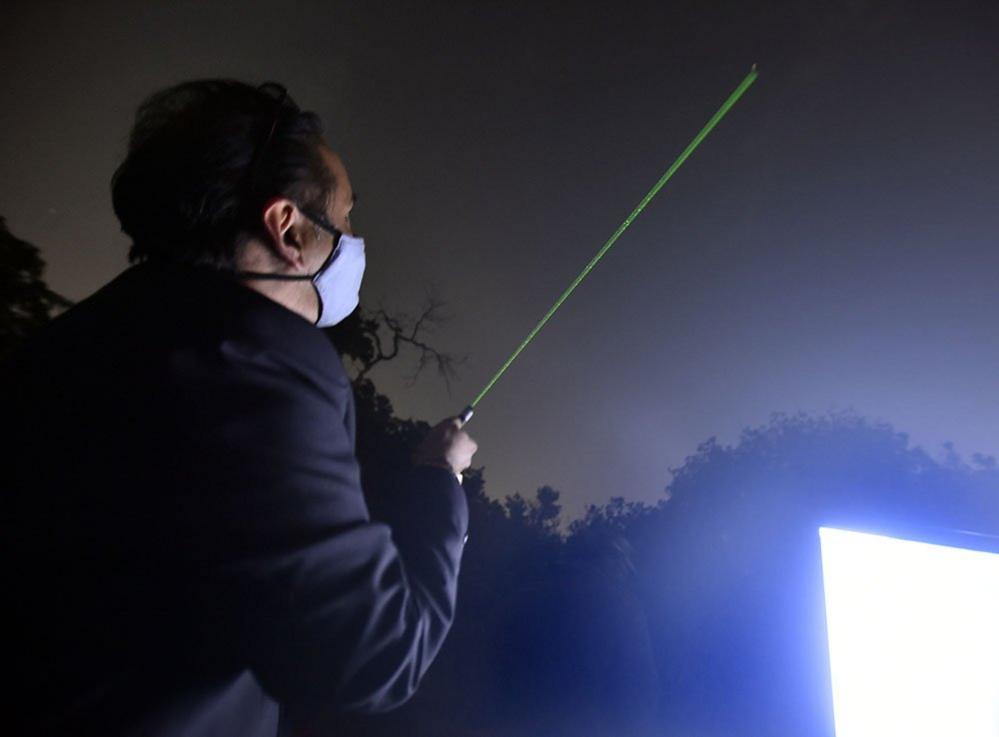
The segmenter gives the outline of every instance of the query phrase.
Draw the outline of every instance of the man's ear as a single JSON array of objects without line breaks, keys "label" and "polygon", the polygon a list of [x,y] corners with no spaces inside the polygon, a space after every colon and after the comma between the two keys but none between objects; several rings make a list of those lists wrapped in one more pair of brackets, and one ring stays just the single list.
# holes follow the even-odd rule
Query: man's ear
[{"label": "man's ear", "polygon": [[267,244],[275,255],[290,266],[304,267],[303,248],[303,227],[302,219],[295,204],[287,198],[273,198],[264,205],[262,216],[262,227],[267,236],[266,240]]}]

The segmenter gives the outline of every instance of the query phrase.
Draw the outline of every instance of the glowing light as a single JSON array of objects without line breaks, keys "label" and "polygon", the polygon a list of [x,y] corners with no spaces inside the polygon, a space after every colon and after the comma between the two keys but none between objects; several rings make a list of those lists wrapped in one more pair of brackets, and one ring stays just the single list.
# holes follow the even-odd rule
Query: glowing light
[{"label": "glowing light", "polygon": [[837,737],[999,737],[999,555],[995,554],[823,527],[820,533],[836,733]]},{"label": "glowing light", "polygon": [[459,416],[463,424],[469,421],[480,402],[580,284],[613,246],[624,232],[658,193],[755,81],[759,74],[755,63],[750,72],[660,178],[647,193],[575,279],[475,398],[462,412]]}]

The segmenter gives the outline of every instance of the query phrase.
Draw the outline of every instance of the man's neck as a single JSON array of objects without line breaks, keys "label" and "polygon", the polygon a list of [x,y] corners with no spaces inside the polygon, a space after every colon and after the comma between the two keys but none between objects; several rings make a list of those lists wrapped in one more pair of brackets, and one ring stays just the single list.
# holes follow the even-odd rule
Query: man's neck
[{"label": "man's neck", "polygon": [[[319,310],[318,293],[310,280],[306,279],[292,281],[263,279],[246,277],[239,280],[244,286],[257,292],[297,314],[311,323],[316,323]],[[253,272],[267,274],[277,274],[286,273],[264,247],[256,241],[251,240],[245,244],[236,257],[236,265],[237,271]]]}]

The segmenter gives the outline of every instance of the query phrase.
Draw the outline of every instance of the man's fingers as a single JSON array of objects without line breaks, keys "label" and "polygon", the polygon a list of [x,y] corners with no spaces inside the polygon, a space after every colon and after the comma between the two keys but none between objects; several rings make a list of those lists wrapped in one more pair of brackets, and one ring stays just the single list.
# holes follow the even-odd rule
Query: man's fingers
[{"label": "man's fingers", "polygon": [[459,473],[470,466],[472,458],[479,446],[462,428],[464,424],[460,417],[451,417],[441,421],[428,435],[413,453],[413,462],[431,465],[449,465],[455,473]]}]

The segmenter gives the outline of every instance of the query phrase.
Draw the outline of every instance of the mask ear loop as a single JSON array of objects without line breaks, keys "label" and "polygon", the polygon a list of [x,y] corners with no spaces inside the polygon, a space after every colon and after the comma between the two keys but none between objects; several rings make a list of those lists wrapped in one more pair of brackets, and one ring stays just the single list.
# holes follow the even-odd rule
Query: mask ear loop
[{"label": "mask ear loop", "polygon": [[[300,281],[309,280],[314,282],[329,266],[335,259],[339,253],[342,242],[343,233],[315,214],[302,210],[303,214],[314,224],[333,236],[334,240],[330,254],[316,272],[310,275],[299,275],[279,274],[251,271],[240,271],[235,274],[243,278],[285,281]],[[261,165],[275,135],[284,105],[288,98],[287,88],[271,81],[258,86],[258,90],[262,92],[268,87],[277,87],[281,92],[276,102],[270,128],[263,142],[258,148],[251,161],[247,178],[248,198],[251,204]],[[319,306],[319,312],[316,322],[321,321],[324,305],[320,291],[314,284]]]}]

